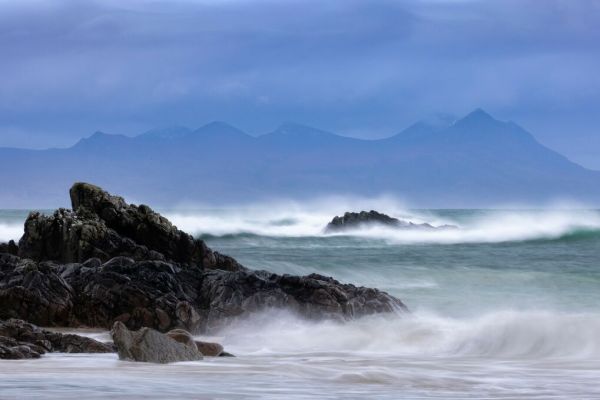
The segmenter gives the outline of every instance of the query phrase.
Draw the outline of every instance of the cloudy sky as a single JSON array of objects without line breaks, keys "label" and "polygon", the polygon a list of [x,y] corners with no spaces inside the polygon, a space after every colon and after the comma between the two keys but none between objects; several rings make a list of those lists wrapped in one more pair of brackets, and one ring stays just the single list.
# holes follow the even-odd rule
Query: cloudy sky
[{"label": "cloudy sky", "polygon": [[197,127],[214,120],[225,120],[253,134],[265,133],[285,121],[294,121],[353,136],[376,138],[396,133],[414,121],[440,113],[460,116],[479,106],[499,118],[519,122],[542,142],[588,167],[600,169],[600,13],[599,0],[419,0],[409,1],[319,0],[290,1],[196,0],[142,0],[64,1],[0,0],[0,146],[36,147],[67,146],[97,130],[133,135],[154,127],[177,125]]}]

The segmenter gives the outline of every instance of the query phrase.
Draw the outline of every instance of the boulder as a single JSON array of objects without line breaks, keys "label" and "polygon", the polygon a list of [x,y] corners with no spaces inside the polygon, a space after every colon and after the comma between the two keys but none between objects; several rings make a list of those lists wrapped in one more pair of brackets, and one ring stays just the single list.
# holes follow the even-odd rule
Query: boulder
[{"label": "boulder", "polygon": [[325,232],[338,232],[346,230],[359,228],[363,226],[368,226],[377,225],[401,229],[439,229],[456,228],[455,226],[447,225],[436,227],[427,223],[418,224],[408,221],[400,220],[374,210],[369,211],[353,212],[347,212],[342,216],[336,216],[329,222],[325,228]]},{"label": "boulder", "polygon": [[[179,342],[188,345],[195,345],[204,356],[217,357],[224,353],[224,349],[222,345],[218,343],[199,341],[195,341],[193,337],[189,332],[182,329],[175,329],[166,333],[166,335]],[[226,354],[230,355],[229,353]]]},{"label": "boulder", "polygon": [[[195,341],[195,344],[200,352],[205,356],[210,357],[219,357],[224,353],[224,349],[222,345],[218,343],[210,342],[199,341]],[[233,356],[229,353],[226,353],[227,356]]]},{"label": "boulder", "polygon": [[192,346],[196,345],[193,337],[190,332],[187,331],[182,329],[173,329],[166,333],[166,335],[175,340],[178,342],[188,345]]},{"label": "boulder", "polygon": [[160,363],[167,363],[185,361],[195,361],[203,358],[201,353],[193,343],[189,344],[182,343],[172,338],[167,335],[150,328],[142,328],[136,331],[130,331],[122,322],[115,322],[111,332],[120,360]]},{"label": "boulder", "polygon": [[0,321],[0,358],[9,359],[38,358],[43,354],[47,352],[86,353],[104,353],[115,352],[112,345],[100,342],[93,339],[73,334],[64,334],[45,330],[22,320],[11,319],[4,321]]}]

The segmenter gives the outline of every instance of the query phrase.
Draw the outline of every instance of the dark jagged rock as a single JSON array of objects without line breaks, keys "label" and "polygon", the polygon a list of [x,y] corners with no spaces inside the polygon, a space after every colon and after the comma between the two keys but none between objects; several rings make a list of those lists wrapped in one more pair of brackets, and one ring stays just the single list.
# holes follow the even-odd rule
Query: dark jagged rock
[{"label": "dark jagged rock", "polygon": [[85,183],[75,183],[70,190],[73,211],[59,208],[52,216],[45,216],[37,212],[31,213],[25,224],[25,233],[19,242],[19,255],[24,258],[29,258],[37,261],[48,260],[64,263],[83,262],[90,258],[98,258],[104,262],[116,256],[125,256],[138,260],[163,260],[182,264],[230,270],[238,270],[244,268],[231,258],[212,251],[202,240],[195,239],[190,235],[179,230],[166,219],[145,205],[129,205],[121,197],[110,195],[99,187]]},{"label": "dark jagged rock", "polygon": [[14,240],[11,240],[7,243],[0,243],[0,253],[5,253],[13,255],[17,255],[18,253],[18,247]]},{"label": "dark jagged rock", "polygon": [[204,243],[178,230],[168,221],[145,206],[128,205],[122,198],[109,195],[96,186],[76,183],[70,191],[75,211],[60,209],[49,217],[33,212],[25,222],[25,232],[19,243],[18,256],[0,252],[0,318],[20,318],[45,326],[82,326],[110,328],[118,320],[130,329],[149,327],[165,332],[177,327],[194,332],[210,330],[244,314],[270,308],[287,308],[309,318],[348,319],[365,315],[406,309],[401,301],[381,291],[340,283],[334,279],[315,274],[303,277],[273,274],[265,271],[249,271],[231,258],[212,251]]},{"label": "dark jagged rock", "polygon": [[166,363],[184,361],[196,361],[204,358],[194,343],[182,343],[172,338],[167,335],[150,328],[142,328],[136,331],[128,330],[126,326],[120,322],[115,322],[111,332],[120,360],[160,363]]},{"label": "dark jagged rock", "polygon": [[37,263],[31,260],[22,259],[12,256],[0,255],[0,319],[17,318],[23,318],[33,323],[45,326],[67,326],[71,325],[74,292],[70,285],[59,275],[55,273],[56,269],[51,263]]},{"label": "dark jagged rock", "polygon": [[234,317],[268,308],[285,308],[311,319],[325,318],[345,320],[375,313],[406,311],[404,304],[399,300],[383,292],[374,289],[359,287],[349,284],[342,284],[332,278],[316,274],[305,276],[279,275],[263,271],[242,271],[234,273],[225,273],[221,271],[210,271],[205,274],[201,289],[203,303],[199,305],[210,328]]},{"label": "dark jagged rock", "polygon": [[[194,332],[210,330],[244,314],[268,308],[287,308],[309,318],[324,318],[347,319],[369,314],[406,309],[400,300],[378,290],[342,284],[330,278],[315,274],[303,277],[273,274],[265,271],[240,271],[204,270],[197,268],[185,268],[162,261],[136,261],[123,257],[114,258],[103,264],[96,258],[82,264],[57,265],[49,262],[36,263],[29,260],[24,261],[15,257],[0,266],[0,318],[20,317],[43,325],[103,327],[109,329],[115,321],[121,321],[132,330],[146,326],[165,331],[175,328],[182,328]],[[36,275],[37,285],[22,286],[28,274]],[[21,267],[24,262],[29,269]]]},{"label": "dark jagged rock", "polygon": [[359,228],[362,226],[377,225],[381,225],[389,227],[404,229],[439,229],[456,228],[456,227],[448,225],[437,227],[427,223],[417,224],[407,221],[400,220],[374,210],[369,211],[353,212],[347,212],[342,216],[336,216],[328,224],[325,229],[326,232],[337,232],[346,230]]},{"label": "dark jagged rock", "polygon": [[47,352],[88,353],[104,353],[115,352],[112,345],[100,342],[93,339],[72,334],[63,334],[42,329],[30,323],[16,319],[9,319],[5,321],[0,321],[0,359],[11,359],[38,358],[43,354]]}]

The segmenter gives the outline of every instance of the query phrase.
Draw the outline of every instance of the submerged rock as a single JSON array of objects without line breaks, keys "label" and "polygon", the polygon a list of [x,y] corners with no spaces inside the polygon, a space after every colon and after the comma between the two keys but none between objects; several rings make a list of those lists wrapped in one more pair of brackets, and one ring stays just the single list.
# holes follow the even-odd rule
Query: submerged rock
[{"label": "submerged rock", "polygon": [[115,352],[112,345],[100,342],[93,339],[73,334],[64,334],[45,330],[22,320],[11,319],[4,321],[0,321],[0,359],[11,359],[38,358],[43,354],[47,352],[88,353],[104,353]]},{"label": "submerged rock", "polygon": [[316,274],[302,277],[248,270],[232,258],[213,251],[203,242],[179,230],[166,219],[145,206],[128,205],[121,197],[110,195],[94,185],[76,183],[70,191],[74,210],[58,209],[51,217],[32,212],[25,223],[25,232],[19,243],[18,255],[0,253],[0,318],[20,318],[44,326],[100,327],[110,329],[117,320],[130,329],[149,327],[165,332],[178,327],[195,333],[209,330],[245,314],[271,308],[284,308],[310,318],[331,318],[343,320],[370,314],[407,310],[399,299],[377,290],[341,283],[331,278]]},{"label": "submerged rock", "polygon": [[193,341],[190,343],[182,343],[167,335],[150,328],[142,328],[136,331],[130,331],[122,322],[115,322],[111,332],[120,360],[160,363],[167,363],[183,361],[194,361],[201,360],[203,357]]},{"label": "submerged rock", "polygon": [[336,216],[329,222],[325,228],[325,232],[337,232],[352,229],[360,228],[361,226],[380,225],[394,228],[405,229],[438,229],[457,228],[450,225],[445,225],[437,227],[427,223],[418,224],[408,221],[404,221],[373,210],[369,211],[353,212],[347,212],[342,216]]}]

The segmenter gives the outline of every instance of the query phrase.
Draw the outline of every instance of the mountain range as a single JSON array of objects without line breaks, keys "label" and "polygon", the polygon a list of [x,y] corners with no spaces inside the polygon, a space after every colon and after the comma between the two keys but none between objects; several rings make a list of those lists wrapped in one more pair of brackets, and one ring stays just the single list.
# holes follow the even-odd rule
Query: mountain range
[{"label": "mountain range", "polygon": [[252,136],[224,122],[214,122],[195,130],[181,127],[154,130],[132,137],[98,132],[68,148],[40,150],[0,148],[0,166],[5,173],[0,194],[0,208],[44,208],[69,204],[63,193],[75,181],[93,182],[112,192],[125,194],[128,199],[165,207],[186,203],[234,204],[277,198],[300,199],[332,194],[370,196],[386,194],[397,196],[415,207],[485,207],[510,203],[533,204],[564,198],[594,205],[600,203],[600,172],[586,169],[542,145],[528,132],[513,122],[498,121],[480,108],[457,120],[421,121],[389,138],[374,140],[352,138],[293,123],[285,123],[274,131],[260,136]]}]

